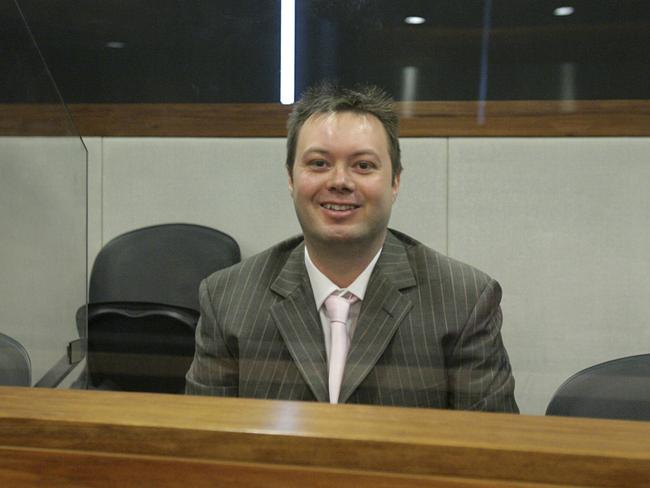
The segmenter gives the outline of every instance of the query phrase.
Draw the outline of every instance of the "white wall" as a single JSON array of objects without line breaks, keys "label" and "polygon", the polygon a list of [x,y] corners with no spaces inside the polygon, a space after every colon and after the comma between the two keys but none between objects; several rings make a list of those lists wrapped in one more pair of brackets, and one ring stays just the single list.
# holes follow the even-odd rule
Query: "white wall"
[{"label": "white wall", "polygon": [[[504,289],[504,337],[516,373],[518,401],[524,413],[542,414],[554,390],[571,374],[591,364],[617,357],[650,351],[650,257],[650,191],[650,138],[517,138],[447,138],[443,139],[403,139],[405,173],[391,224],[433,247],[479,267],[500,281]],[[289,196],[284,168],[284,139],[90,138],[85,140],[89,153],[89,253],[91,261],[103,244],[121,233],[147,225],[168,222],[192,222],[218,228],[238,239],[244,258],[298,231]]]}]

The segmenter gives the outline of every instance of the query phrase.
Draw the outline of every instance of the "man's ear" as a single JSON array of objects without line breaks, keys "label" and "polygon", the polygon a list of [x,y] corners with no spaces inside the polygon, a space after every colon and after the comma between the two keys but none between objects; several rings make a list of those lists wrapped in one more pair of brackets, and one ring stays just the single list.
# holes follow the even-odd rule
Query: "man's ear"
[{"label": "man's ear", "polygon": [[287,169],[288,181],[288,187],[290,194],[293,193],[293,179],[291,171],[288,167]]},{"label": "man's ear", "polygon": [[393,203],[396,199],[399,191],[401,172],[400,171],[394,178],[392,185],[392,191]]}]

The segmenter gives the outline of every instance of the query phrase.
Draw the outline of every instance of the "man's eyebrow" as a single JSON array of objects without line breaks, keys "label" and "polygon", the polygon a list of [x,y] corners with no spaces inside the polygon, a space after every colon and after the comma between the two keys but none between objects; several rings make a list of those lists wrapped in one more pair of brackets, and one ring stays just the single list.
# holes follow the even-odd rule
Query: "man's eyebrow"
[{"label": "man's eyebrow", "polygon": [[[356,157],[366,155],[370,155],[375,157],[379,159],[380,157],[378,153],[371,149],[361,149],[363,150],[356,151],[351,154],[352,157]],[[305,150],[303,154],[318,153],[318,154],[327,155],[332,154],[328,150],[318,147],[310,147]]]},{"label": "man's eyebrow", "polygon": [[331,153],[325,149],[318,147],[308,147],[303,153],[303,154],[316,153],[327,155]]},{"label": "man's eyebrow", "polygon": [[371,149],[362,149],[364,150],[357,151],[352,154],[352,156],[372,155],[373,156],[379,159],[380,158],[378,153]]}]

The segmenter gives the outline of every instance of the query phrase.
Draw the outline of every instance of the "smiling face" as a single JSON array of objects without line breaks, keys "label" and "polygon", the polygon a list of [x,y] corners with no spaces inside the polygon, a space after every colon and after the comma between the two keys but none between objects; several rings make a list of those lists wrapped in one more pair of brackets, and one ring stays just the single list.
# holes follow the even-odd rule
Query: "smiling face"
[{"label": "smiling face", "polygon": [[383,244],[392,206],[399,188],[399,174],[393,179],[386,132],[379,120],[374,115],[349,112],[335,112],[324,114],[315,114],[305,122],[299,133],[296,148],[296,155],[289,184],[296,212],[308,246],[335,245],[345,243],[367,246],[369,252],[376,253]]}]

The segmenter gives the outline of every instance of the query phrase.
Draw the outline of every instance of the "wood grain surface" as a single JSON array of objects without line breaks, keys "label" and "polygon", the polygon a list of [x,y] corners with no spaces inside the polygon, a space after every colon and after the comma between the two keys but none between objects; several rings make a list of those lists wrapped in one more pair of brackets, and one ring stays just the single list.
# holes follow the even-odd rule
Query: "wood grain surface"
[{"label": "wood grain surface", "polygon": [[[596,100],[592,101],[490,101],[482,105],[475,101],[439,102],[430,101],[397,103],[398,111],[402,116],[400,137],[483,137],[502,136],[506,137],[607,136],[650,136],[650,100]],[[68,108],[79,134],[83,136],[123,137],[286,137],[286,118],[291,108],[286,105],[249,103],[251,104],[72,104]],[[0,104],[0,136],[69,135],[70,129],[66,110],[59,105]]]},{"label": "wood grain surface", "polygon": [[588,486],[648,486],[650,475],[650,423],[542,417],[416,409],[219,398],[109,392],[35,389],[0,387],[0,486],[319,486],[540,486],[549,485]]}]

